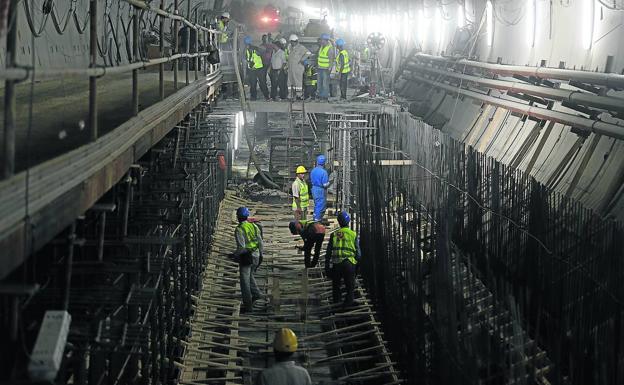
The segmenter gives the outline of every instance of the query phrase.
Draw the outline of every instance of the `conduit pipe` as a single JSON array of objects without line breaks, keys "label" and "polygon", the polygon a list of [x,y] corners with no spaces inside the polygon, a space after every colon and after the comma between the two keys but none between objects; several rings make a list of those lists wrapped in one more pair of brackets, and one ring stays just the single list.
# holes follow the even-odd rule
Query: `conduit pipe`
[{"label": "conduit pipe", "polygon": [[566,100],[576,104],[603,109],[610,111],[617,111],[624,112],[624,99],[620,99],[606,96],[601,96],[574,90],[556,89],[532,85],[520,82],[496,80],[467,75],[455,72],[428,67],[421,64],[410,62],[407,67],[413,75],[415,70],[419,70],[463,80],[467,82],[471,82],[485,87],[537,96],[559,101]]},{"label": "conduit pipe", "polygon": [[448,58],[420,53],[416,53],[415,57],[420,60],[484,69],[492,73],[514,75],[531,76],[542,79],[554,79],[571,81],[571,80],[598,85],[602,85],[611,88],[624,88],[624,75],[616,74],[574,70],[543,67],[534,67],[511,65],[507,65],[487,63],[462,59],[456,60]]},{"label": "conduit pipe", "polygon": [[590,119],[557,111],[531,106],[517,102],[498,98],[463,89],[438,82],[415,75],[412,75],[412,79],[424,83],[443,89],[452,93],[457,93],[488,104],[504,108],[510,111],[534,117],[539,119],[551,121],[573,127],[588,133],[592,132],[622,140],[624,140],[624,127],[600,121]]}]

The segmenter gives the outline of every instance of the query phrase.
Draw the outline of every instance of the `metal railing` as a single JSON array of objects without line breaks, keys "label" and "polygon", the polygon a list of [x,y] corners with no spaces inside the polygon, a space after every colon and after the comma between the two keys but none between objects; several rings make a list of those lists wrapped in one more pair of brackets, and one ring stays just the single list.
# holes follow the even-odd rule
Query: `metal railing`
[{"label": "metal railing", "polygon": [[[15,174],[16,88],[18,82],[29,80],[52,79],[62,77],[89,77],[89,128],[91,142],[99,138],[98,125],[98,97],[97,88],[98,78],[109,75],[115,75],[132,72],[132,110],[135,117],[139,111],[139,92],[138,71],[154,66],[159,66],[159,92],[161,101],[165,98],[165,63],[172,63],[174,78],[174,89],[178,90],[178,61],[185,59],[186,84],[190,84],[191,59],[194,59],[195,80],[199,79],[198,71],[201,58],[210,55],[211,51],[205,51],[209,46],[216,46],[216,35],[223,33],[191,21],[179,14],[179,0],[174,0],[174,13],[165,11],[165,0],[160,0],[158,9],[142,0],[122,0],[135,8],[132,17],[132,49],[134,62],[122,66],[104,67],[97,64],[98,47],[97,30],[98,0],[89,0],[89,32],[90,36],[89,51],[90,64],[88,68],[35,68],[23,66],[16,62],[17,36],[17,22],[10,23],[7,38],[6,68],[0,71],[0,79],[5,81],[4,116],[4,144],[2,177],[7,178]],[[145,61],[140,59],[139,50],[140,11],[154,13],[160,17],[159,40],[159,49],[160,57]],[[180,24],[198,32],[194,37],[195,52],[179,53],[180,42],[177,34]],[[173,54],[166,57],[164,46],[164,24],[166,19],[173,20]],[[10,0],[8,20],[17,20],[19,0]],[[204,76],[215,71],[219,67],[203,65]],[[190,29],[185,44],[187,51],[192,49]],[[204,51],[200,53],[200,30]],[[187,14],[190,15],[190,3],[189,1]]]}]

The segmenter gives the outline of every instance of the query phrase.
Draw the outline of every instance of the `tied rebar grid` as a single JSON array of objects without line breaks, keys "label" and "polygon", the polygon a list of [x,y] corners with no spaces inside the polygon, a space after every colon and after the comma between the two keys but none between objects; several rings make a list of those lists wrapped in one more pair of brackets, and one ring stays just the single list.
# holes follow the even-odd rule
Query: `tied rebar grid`
[{"label": "tied rebar grid", "polygon": [[[365,281],[383,314],[388,337],[411,383],[489,383],[614,384],[624,380],[621,326],[623,289],[619,282],[624,274],[621,258],[624,247],[622,224],[603,218],[570,199],[548,190],[530,177],[483,155],[406,114],[401,114],[396,121],[387,118],[381,123],[379,135],[360,142],[357,154],[357,179],[358,225],[363,251],[362,271]],[[381,165],[382,160],[405,160],[404,166]]]},{"label": "tied rebar grid", "polygon": [[[228,119],[209,118],[210,105],[202,104],[192,112],[154,148],[97,204],[62,237],[54,241],[30,260],[39,264],[37,281],[48,282],[23,310],[22,318],[25,325],[39,322],[44,311],[64,302],[72,318],[65,358],[58,378],[73,378],[74,384],[174,383],[180,375],[180,358],[184,351],[189,329],[187,322],[194,313],[193,296],[200,290],[207,251],[212,241],[220,202],[225,194],[226,170],[219,156],[227,152]],[[69,274],[72,286],[64,288],[64,282],[54,277]],[[25,339],[37,336],[35,328],[25,330]],[[67,253],[71,253],[74,262],[67,265]],[[26,359],[15,367],[20,367],[29,363]]]}]

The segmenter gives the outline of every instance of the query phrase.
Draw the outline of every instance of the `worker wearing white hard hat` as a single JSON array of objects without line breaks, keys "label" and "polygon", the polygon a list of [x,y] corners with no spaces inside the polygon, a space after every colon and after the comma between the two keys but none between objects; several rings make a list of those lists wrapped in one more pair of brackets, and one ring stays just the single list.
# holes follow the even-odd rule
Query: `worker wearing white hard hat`
[{"label": "worker wearing white hard hat", "polygon": [[230,16],[229,12],[223,12],[220,17],[217,23],[217,28],[221,33],[218,38],[219,43],[223,44],[222,45],[227,43],[229,38],[227,28],[229,23],[230,17]]},{"label": "worker wearing white hard hat", "polygon": [[304,67],[303,62],[311,53],[302,45],[298,43],[298,35],[292,34],[289,38],[290,45],[288,53],[288,87],[291,91],[291,99],[302,99],[298,94],[303,92],[303,79]]}]

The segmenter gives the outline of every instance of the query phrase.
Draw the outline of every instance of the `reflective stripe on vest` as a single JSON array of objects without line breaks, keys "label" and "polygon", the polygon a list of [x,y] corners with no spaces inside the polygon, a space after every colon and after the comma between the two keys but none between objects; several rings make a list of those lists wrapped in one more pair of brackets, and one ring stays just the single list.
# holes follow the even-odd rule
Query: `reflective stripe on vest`
[{"label": "reflective stripe on vest", "polygon": [[258,237],[259,228],[256,225],[247,221],[242,221],[238,226],[242,232],[245,239],[245,243],[244,248],[249,250],[253,252],[259,249]]},{"label": "reflective stripe on vest", "polygon": [[[259,69],[263,67],[263,64],[261,56],[257,54],[256,50],[254,49],[247,48],[246,50],[246,54],[247,58],[248,68]],[[253,67],[252,67],[248,64],[253,61]]]},{"label": "reflective stripe on vest", "polygon": [[[301,180],[302,179],[297,178],[295,182],[299,184],[299,191],[300,207],[303,208],[307,208],[309,205],[309,197],[308,186],[306,182]],[[296,209],[297,207],[295,197],[293,197],[292,209]]]},{"label": "reflective stripe on vest", "polygon": [[324,69],[330,67],[329,54],[329,50],[332,48],[331,45],[320,47],[317,60],[318,68]]},{"label": "reflective stripe on vest", "polygon": [[353,265],[357,264],[356,255],[356,243],[357,233],[347,227],[343,227],[334,233],[332,237],[332,262],[336,264],[342,262],[347,258]]},{"label": "reflective stripe on vest", "polygon": [[226,28],[225,23],[221,20],[219,20],[217,26],[219,31],[223,32],[223,33],[219,35],[219,42],[222,44],[227,43],[228,39],[228,37],[227,33],[225,33]]},{"label": "reflective stripe on vest", "polygon": [[316,85],[317,83],[316,73],[315,75],[313,72],[313,67],[311,66],[307,68],[305,72],[305,85]]},{"label": "reflective stripe on vest", "polygon": [[343,56],[344,61],[344,65],[342,69],[341,73],[349,73],[350,71],[350,62],[349,55],[347,51],[343,49],[344,50],[341,50],[336,58],[336,67],[339,72],[340,70],[340,56]]}]

